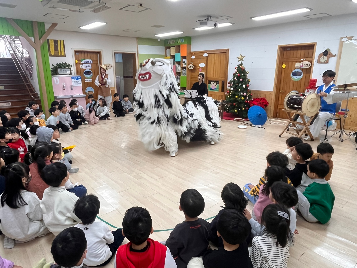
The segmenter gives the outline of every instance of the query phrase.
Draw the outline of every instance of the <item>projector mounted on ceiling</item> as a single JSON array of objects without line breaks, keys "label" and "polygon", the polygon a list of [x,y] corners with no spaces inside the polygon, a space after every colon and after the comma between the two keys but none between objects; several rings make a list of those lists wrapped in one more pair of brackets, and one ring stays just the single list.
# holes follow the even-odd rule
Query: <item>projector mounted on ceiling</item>
[{"label": "projector mounted on ceiling", "polygon": [[198,22],[200,26],[210,26],[217,27],[217,22],[215,21],[213,21],[212,16],[207,16],[206,18],[197,20],[196,22]]}]

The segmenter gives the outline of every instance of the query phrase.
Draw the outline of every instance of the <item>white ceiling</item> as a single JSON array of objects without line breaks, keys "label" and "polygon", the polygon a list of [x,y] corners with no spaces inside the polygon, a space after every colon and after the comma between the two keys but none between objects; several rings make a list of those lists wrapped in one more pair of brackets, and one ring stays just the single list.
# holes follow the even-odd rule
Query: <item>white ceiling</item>
[{"label": "white ceiling", "polygon": [[[90,9],[81,8],[82,13],[50,8],[52,6],[62,6],[58,2],[76,2],[94,1],[99,2],[99,0],[53,0],[44,7],[39,0],[0,0],[0,3],[18,5],[14,8],[0,7],[0,17],[4,17],[27,20],[42,21],[47,23],[58,22],[57,30],[71,31],[137,37],[155,38],[155,34],[174,31],[183,31],[182,36],[192,36],[206,34],[211,34],[223,31],[228,31],[296,21],[307,20],[304,16],[315,14],[326,13],[333,16],[353,13],[357,13],[357,5],[350,0],[230,0],[179,0],[175,2],[167,0],[137,0],[100,0],[106,2],[110,9],[94,14]],[[219,16],[230,16],[229,22],[234,23],[233,26],[205,31],[196,31],[192,29],[199,26],[197,22],[200,16],[206,15]],[[263,21],[252,21],[251,17],[295,9],[304,7],[312,8],[311,12],[280,18]],[[118,10],[128,4],[140,4],[150,9],[139,13]],[[107,25],[91,30],[82,30],[78,27],[95,21],[104,21]],[[165,26],[159,29],[151,27],[155,25]],[[78,10],[75,6],[66,6]],[[134,10],[141,10],[137,5]],[[65,19],[58,17],[66,17]]]}]

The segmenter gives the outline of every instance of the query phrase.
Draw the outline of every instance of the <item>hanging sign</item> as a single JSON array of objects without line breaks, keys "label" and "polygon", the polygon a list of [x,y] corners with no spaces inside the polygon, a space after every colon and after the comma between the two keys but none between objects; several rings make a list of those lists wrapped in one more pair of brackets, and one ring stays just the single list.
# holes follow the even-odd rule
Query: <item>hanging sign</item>
[{"label": "hanging sign", "polygon": [[84,64],[80,65],[80,68],[85,69],[91,69],[91,64]]},{"label": "hanging sign", "polygon": [[72,86],[82,86],[82,83],[81,76],[72,76],[71,78],[72,82]]},{"label": "hanging sign", "polygon": [[91,70],[90,69],[86,69],[84,72],[84,74],[85,78],[90,79],[88,78],[92,78],[93,74]]},{"label": "hanging sign", "polygon": [[92,60],[90,59],[82,59],[81,62],[83,64],[92,64]]},{"label": "hanging sign", "polygon": [[302,79],[303,75],[303,74],[302,70],[298,69],[296,69],[292,71],[291,76],[292,80],[295,81],[300,81]]}]

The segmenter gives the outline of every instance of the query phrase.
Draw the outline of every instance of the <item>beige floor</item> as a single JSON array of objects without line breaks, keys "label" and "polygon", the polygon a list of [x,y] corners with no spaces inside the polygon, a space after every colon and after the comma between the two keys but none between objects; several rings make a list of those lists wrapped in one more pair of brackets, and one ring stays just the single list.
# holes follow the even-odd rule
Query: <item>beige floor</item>
[{"label": "beige floor", "polygon": [[[88,192],[99,196],[101,202],[100,217],[116,226],[121,226],[122,217],[126,210],[133,206],[142,206],[148,209],[153,219],[154,229],[165,229],[172,228],[184,219],[183,214],[178,210],[180,193],[188,188],[195,188],[205,197],[206,207],[202,219],[216,215],[222,205],[219,192],[227,182],[234,182],[241,186],[248,182],[256,183],[266,167],[265,156],[273,150],[285,150],[285,138],[278,138],[283,125],[267,125],[266,129],[248,128],[244,130],[238,129],[236,122],[222,121],[222,131],[224,135],[221,143],[212,146],[205,143],[179,143],[179,155],[175,158],[171,158],[162,149],[151,153],[144,150],[143,146],[138,139],[137,127],[132,115],[91,126],[84,126],[73,133],[63,134],[61,138],[63,145],[77,145],[73,152],[74,157],[74,166],[80,167],[80,172],[71,176],[72,182],[80,182],[88,188]],[[290,249],[291,257],[288,267],[357,267],[357,198],[355,198],[356,180],[357,152],[352,142],[348,141],[341,143],[333,138],[332,143],[336,152],[333,158],[335,166],[330,184],[336,196],[335,204],[331,221],[325,225],[307,223],[299,216],[297,225],[300,234],[296,236],[295,246]],[[14,261],[25,268],[33,267],[36,262],[44,257],[51,261],[50,247],[53,237],[49,235],[43,238],[24,244],[17,244],[13,250],[5,250],[0,245],[0,255]],[[152,235],[152,239],[163,240],[168,238],[170,232],[159,232]],[[310,142],[315,150],[318,142]],[[106,267],[113,267],[112,263]]]}]

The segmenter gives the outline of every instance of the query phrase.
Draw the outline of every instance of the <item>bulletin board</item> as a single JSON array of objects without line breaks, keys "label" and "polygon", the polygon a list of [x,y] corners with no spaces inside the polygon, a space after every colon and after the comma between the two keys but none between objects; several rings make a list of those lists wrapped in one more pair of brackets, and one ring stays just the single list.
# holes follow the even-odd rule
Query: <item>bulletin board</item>
[{"label": "bulletin board", "polygon": [[339,50],[336,67],[336,80],[335,84],[340,85],[353,83],[357,83],[357,38],[352,37],[342,37],[340,40],[340,45]]}]

